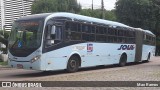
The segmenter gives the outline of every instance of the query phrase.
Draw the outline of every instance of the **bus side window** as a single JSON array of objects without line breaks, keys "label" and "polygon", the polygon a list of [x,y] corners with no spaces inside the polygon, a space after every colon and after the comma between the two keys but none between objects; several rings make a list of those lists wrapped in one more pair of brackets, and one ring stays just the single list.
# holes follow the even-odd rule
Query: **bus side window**
[{"label": "bus side window", "polygon": [[65,25],[65,29],[66,31],[70,31],[70,22],[66,22]]},{"label": "bus side window", "polygon": [[62,38],[62,27],[60,26],[56,26],[55,33],[55,40],[61,40]]},{"label": "bus side window", "polygon": [[47,47],[52,45],[51,41],[49,40],[51,40],[50,36],[50,32],[51,33],[49,29],[50,28],[47,24],[45,32],[45,48],[47,48]]},{"label": "bus side window", "polygon": [[94,34],[95,34],[96,28],[95,26],[92,26],[91,33]]},{"label": "bus side window", "polygon": [[85,33],[90,33],[92,31],[89,30],[90,26],[85,24],[82,24],[82,32]]},{"label": "bus side window", "polygon": [[51,25],[47,25],[46,30],[46,36],[45,34],[46,38],[45,36],[46,40],[46,47],[49,47],[60,42],[62,39],[62,27],[60,26]]},{"label": "bus side window", "polygon": [[66,28],[65,32],[65,36],[66,40],[73,40],[76,41],[74,40],[79,41],[81,40],[81,24],[80,24],[76,22],[66,22],[66,24],[65,28]]}]

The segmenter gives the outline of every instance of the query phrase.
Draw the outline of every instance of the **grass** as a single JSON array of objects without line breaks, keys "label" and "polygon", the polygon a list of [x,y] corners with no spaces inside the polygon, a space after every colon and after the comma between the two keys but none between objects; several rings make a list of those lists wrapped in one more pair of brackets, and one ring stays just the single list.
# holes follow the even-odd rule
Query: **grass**
[{"label": "grass", "polygon": [[6,62],[1,62],[0,60],[0,65],[5,66],[8,64],[6,60]]}]

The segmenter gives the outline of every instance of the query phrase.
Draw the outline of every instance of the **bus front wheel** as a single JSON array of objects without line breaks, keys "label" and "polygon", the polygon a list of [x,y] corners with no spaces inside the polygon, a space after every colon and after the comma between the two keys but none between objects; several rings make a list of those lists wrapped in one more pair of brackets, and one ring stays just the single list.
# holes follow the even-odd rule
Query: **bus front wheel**
[{"label": "bus front wheel", "polygon": [[122,54],[120,58],[119,65],[121,67],[125,66],[126,64],[127,59],[127,55],[126,54]]},{"label": "bus front wheel", "polygon": [[78,58],[74,56],[72,56],[69,60],[67,66],[67,72],[72,73],[78,71],[79,65]]}]

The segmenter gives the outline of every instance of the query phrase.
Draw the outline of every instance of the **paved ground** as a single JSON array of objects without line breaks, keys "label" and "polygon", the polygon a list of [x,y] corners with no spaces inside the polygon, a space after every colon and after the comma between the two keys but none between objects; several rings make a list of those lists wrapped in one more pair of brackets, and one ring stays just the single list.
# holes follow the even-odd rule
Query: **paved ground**
[{"label": "paved ground", "polygon": [[[22,81],[160,81],[160,57],[155,57],[148,63],[142,63],[136,64],[130,63],[132,64],[127,64],[127,66],[123,67],[118,67],[114,65],[102,67],[97,67],[82,69],[79,70],[79,72],[73,73],[66,73],[65,71],[61,71],[45,72],[28,70],[18,69],[13,69],[5,67],[1,67],[0,65],[0,81]],[[87,89],[91,90],[95,89],[97,90],[106,89],[106,90],[110,89],[115,90],[128,90],[132,89],[133,90],[140,89],[147,90],[145,89],[152,90],[160,90],[160,88],[117,88],[119,87],[113,88],[84,88],[80,87],[82,88],[65,88],[65,89],[69,90],[82,89]],[[64,88],[53,88],[59,90]],[[52,89],[50,88],[44,88],[47,89]],[[40,90],[40,88],[36,88],[38,89]]]}]

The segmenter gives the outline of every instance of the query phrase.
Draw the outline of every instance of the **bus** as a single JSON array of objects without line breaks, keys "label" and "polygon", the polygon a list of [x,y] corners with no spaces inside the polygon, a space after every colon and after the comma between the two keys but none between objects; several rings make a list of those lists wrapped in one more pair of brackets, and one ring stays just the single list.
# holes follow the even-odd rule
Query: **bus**
[{"label": "bus", "polygon": [[13,68],[17,68],[35,70],[47,71],[62,70],[66,70],[69,72],[76,72],[79,68],[90,67],[105,65],[117,64],[120,66],[125,66],[126,63],[132,62],[136,62],[149,61],[155,54],[155,37],[156,37],[153,33],[148,30],[144,30],[139,28],[134,28],[118,22],[108,21],[110,20],[104,20],[86,16],[69,13],[63,12],[59,12],[55,13],[49,13],[37,14],[23,17],[18,19],[14,21],[9,39],[8,48],[9,46],[8,53],[8,65]]}]

